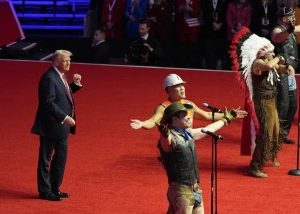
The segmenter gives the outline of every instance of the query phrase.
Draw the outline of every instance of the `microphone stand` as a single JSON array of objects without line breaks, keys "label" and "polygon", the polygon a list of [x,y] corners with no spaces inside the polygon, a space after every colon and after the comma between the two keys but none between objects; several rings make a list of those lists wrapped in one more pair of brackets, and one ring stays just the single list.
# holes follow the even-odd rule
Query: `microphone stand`
[{"label": "microphone stand", "polygon": [[297,160],[296,169],[293,169],[289,170],[288,174],[291,175],[296,176],[300,176],[299,163],[299,146],[300,148],[299,141],[299,136],[300,122],[299,115],[298,117],[298,129],[297,144]]},{"label": "microphone stand", "polygon": [[[212,147],[211,170],[211,214],[216,214],[218,213],[217,204],[217,143],[220,138],[219,136],[215,136],[217,137],[212,136]],[[212,113],[212,124],[215,120],[215,115],[216,111],[213,110]],[[214,211],[215,209],[215,213]]]}]

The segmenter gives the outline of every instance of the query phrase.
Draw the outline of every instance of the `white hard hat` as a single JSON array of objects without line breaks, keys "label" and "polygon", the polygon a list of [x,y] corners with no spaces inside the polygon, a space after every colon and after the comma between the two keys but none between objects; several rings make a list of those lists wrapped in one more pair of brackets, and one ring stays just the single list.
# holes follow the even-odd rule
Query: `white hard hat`
[{"label": "white hard hat", "polygon": [[176,85],[186,83],[186,82],[181,79],[181,77],[176,74],[170,74],[165,78],[164,83],[163,85],[165,90],[167,87]]}]

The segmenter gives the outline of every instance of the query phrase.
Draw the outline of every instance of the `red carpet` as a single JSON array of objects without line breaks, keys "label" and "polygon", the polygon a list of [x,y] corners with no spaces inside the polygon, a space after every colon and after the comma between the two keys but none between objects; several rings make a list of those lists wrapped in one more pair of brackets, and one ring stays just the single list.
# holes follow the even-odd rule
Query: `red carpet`
[{"label": "red carpet", "polygon": [[[167,181],[165,173],[157,160],[158,152],[156,148],[158,133],[156,129],[148,131],[131,129],[129,125],[130,119],[145,119],[149,117],[157,104],[164,100],[166,95],[162,88],[162,81],[168,73],[178,73],[186,81],[187,97],[200,106],[205,102],[220,107],[226,106],[229,108],[243,105],[243,97],[237,86],[232,73],[205,71],[140,68],[77,64],[72,64],[71,73],[82,73],[84,87],[76,96],[78,123],[78,134],[70,139],[69,156],[62,190],[71,193],[71,198],[58,202],[50,202],[37,199],[36,177],[38,137],[29,133],[37,106],[37,86],[40,77],[50,63],[0,60],[1,75],[0,114],[2,121],[0,128],[0,213],[32,213],[113,213],[130,214],[134,213],[151,214],[165,213],[168,204],[166,198]],[[240,137],[242,121],[240,120],[218,132],[225,138],[218,146],[218,212],[226,214],[247,214],[251,213],[264,214],[295,214],[300,213],[300,178],[287,175],[288,170],[296,167],[296,145],[285,145],[280,155],[281,166],[277,168],[265,168],[270,178],[258,179],[246,176],[245,170],[251,158],[240,156]],[[197,147],[199,158],[201,185],[204,191],[205,212],[210,214],[210,159],[211,153],[210,137],[199,141]],[[292,129],[291,137],[296,139],[297,133],[296,123]],[[197,121],[195,126],[208,124],[204,121]]]}]

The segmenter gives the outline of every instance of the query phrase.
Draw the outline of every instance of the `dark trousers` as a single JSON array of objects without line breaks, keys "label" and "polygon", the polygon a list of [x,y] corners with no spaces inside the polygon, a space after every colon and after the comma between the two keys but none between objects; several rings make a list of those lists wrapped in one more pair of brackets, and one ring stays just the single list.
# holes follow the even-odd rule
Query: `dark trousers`
[{"label": "dark trousers", "polygon": [[294,118],[295,114],[296,114],[298,102],[297,97],[297,90],[293,90],[288,92],[288,100],[289,98],[288,105],[288,110],[284,121],[282,121],[282,125],[281,126],[283,131],[284,137],[287,137],[288,133],[289,134]]},{"label": "dark trousers", "polygon": [[277,103],[277,107],[280,123],[280,130],[281,128],[279,140],[286,139],[290,131],[297,108],[298,103],[297,98],[297,91],[295,90],[289,91],[288,88],[288,76],[284,74],[280,76],[280,81],[278,87]]},{"label": "dark trousers", "polygon": [[37,174],[38,186],[38,192],[44,194],[52,192],[58,192],[63,180],[64,173],[67,157],[67,153],[68,147],[67,138],[63,139],[54,139],[40,136],[40,143],[39,154]]}]

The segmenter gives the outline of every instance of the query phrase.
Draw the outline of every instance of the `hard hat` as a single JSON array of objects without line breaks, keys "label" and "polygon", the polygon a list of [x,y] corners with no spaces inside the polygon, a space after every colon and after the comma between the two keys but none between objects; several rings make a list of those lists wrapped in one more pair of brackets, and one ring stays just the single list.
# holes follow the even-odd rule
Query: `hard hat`
[{"label": "hard hat", "polygon": [[176,85],[186,83],[186,82],[181,79],[181,77],[176,74],[170,74],[165,78],[164,83],[163,85],[165,90],[167,87]]}]

